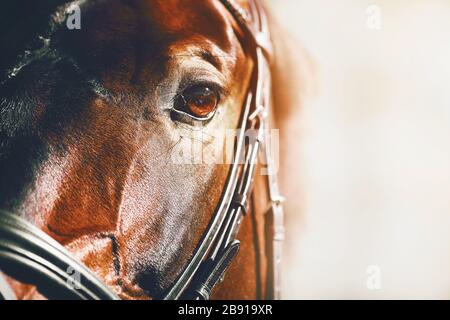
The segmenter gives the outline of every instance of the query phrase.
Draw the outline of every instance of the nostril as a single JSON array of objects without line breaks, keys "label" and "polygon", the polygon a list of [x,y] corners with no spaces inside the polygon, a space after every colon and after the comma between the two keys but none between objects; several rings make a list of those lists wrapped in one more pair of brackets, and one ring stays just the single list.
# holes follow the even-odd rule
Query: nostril
[{"label": "nostril", "polygon": [[119,291],[117,293],[121,299],[126,300],[137,300],[135,299],[144,300],[153,299],[151,295],[147,292],[145,291],[136,284],[134,282],[130,282],[129,280],[121,278],[119,278],[115,280],[116,285],[120,287]]},{"label": "nostril", "polygon": [[146,271],[141,272],[136,276],[136,280],[139,287],[146,292],[146,294],[156,299],[162,299],[167,286],[164,282],[163,279],[162,273],[154,267],[147,267]]}]

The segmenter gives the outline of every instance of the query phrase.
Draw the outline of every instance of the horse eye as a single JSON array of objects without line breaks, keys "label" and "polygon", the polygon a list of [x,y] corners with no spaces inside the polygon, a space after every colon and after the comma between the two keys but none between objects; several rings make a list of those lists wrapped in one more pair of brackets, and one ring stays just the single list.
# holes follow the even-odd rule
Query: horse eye
[{"label": "horse eye", "polygon": [[198,85],[187,89],[181,94],[177,108],[178,110],[186,113],[191,116],[196,118],[203,119],[208,118],[217,108],[220,99],[219,94],[217,91],[207,86]]}]

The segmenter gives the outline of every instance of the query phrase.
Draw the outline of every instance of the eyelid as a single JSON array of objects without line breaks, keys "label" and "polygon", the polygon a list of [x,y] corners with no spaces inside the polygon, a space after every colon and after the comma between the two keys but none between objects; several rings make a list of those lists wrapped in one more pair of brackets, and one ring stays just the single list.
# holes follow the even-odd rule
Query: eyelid
[{"label": "eyelid", "polygon": [[219,97],[223,97],[228,95],[228,90],[221,84],[217,82],[209,80],[197,80],[193,81],[189,81],[180,85],[180,88],[177,93],[175,99],[180,96],[187,90],[194,87],[201,86],[208,87],[215,91],[219,96]]},{"label": "eyelid", "polygon": [[207,123],[213,119],[221,102],[223,97],[227,95],[227,91],[222,85],[215,82],[207,81],[200,81],[196,80],[182,87],[183,89],[179,90],[179,93],[175,96],[173,104],[175,104],[178,98],[184,98],[183,93],[191,88],[198,86],[202,86],[209,87],[217,93],[218,97],[218,103],[217,108],[206,117],[197,117],[193,115],[178,109],[174,107],[171,110],[171,115],[175,120],[195,125],[197,123]]},{"label": "eyelid", "polygon": [[211,112],[208,116],[203,118],[199,118],[185,112],[173,108],[171,111],[171,117],[175,120],[179,121],[193,125],[203,123],[203,124],[208,123],[213,119],[217,111],[217,110]]}]

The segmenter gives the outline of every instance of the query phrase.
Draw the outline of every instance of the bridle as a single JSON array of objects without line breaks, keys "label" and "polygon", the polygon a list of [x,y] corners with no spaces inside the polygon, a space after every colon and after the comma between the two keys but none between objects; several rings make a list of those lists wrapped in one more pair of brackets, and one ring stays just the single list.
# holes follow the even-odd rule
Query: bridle
[{"label": "bridle", "polygon": [[[167,299],[175,299],[183,297],[183,293],[187,290],[187,298],[202,299],[209,299],[212,290],[223,277],[228,267],[238,252],[240,244],[236,237],[242,220],[247,213],[248,202],[252,193],[259,150],[263,153],[269,174],[268,179],[270,206],[265,218],[272,225],[269,231],[273,240],[270,251],[272,256],[268,259],[271,263],[270,268],[272,285],[268,291],[267,298],[272,299],[280,299],[280,278],[281,244],[283,237],[283,215],[276,176],[269,154],[267,135],[271,96],[271,83],[269,62],[272,55],[272,49],[268,23],[264,10],[258,0],[249,1],[250,13],[246,12],[232,0],[221,0],[233,16],[245,33],[249,42],[249,49],[253,56],[255,63],[252,79],[247,98],[241,117],[240,132],[237,141],[236,154],[224,192],[218,208],[203,239],[199,244],[189,264],[165,297]],[[249,131],[253,133],[247,143],[245,133]]]},{"label": "bridle", "polygon": [[[185,299],[206,300],[210,298],[213,289],[222,280],[229,266],[238,253],[241,244],[236,238],[243,218],[247,215],[256,175],[258,156],[261,154],[266,166],[268,208],[264,215],[267,233],[268,286],[265,299],[279,299],[281,295],[281,246],[284,234],[282,198],[279,194],[277,178],[268,140],[269,120],[271,97],[270,61],[272,56],[272,49],[268,23],[265,12],[259,0],[249,0],[249,13],[240,7],[234,0],[219,0],[228,10],[237,22],[248,40],[248,49],[255,63],[251,82],[240,120],[240,126],[235,149],[235,155],[221,199],[209,224],[186,267],[162,299]],[[71,257],[65,248],[36,227],[16,215],[0,211],[0,269],[7,274],[38,286],[40,292],[50,299],[118,299],[118,297],[87,268]],[[0,275],[0,298],[10,299],[14,298],[12,290]],[[72,286],[74,274],[78,280]]]}]

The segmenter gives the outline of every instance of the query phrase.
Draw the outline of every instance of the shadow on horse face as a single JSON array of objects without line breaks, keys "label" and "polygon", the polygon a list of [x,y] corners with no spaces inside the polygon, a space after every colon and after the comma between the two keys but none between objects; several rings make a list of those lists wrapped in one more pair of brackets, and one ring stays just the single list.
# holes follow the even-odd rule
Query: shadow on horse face
[{"label": "shadow on horse face", "polygon": [[[115,1],[85,1],[82,6],[82,30],[69,30],[63,26],[51,27],[29,61],[22,61],[19,71],[3,83],[0,89],[0,207],[20,213],[63,244],[96,273],[123,298],[137,298],[160,297],[176,278],[190,257],[219,201],[229,168],[227,164],[182,163],[175,161],[181,150],[190,150],[197,139],[203,147],[223,148],[224,136],[214,134],[221,130],[236,128],[248,85],[252,66],[238,38],[239,33],[226,9],[217,1],[194,0],[187,5],[183,0],[147,0]],[[207,121],[197,115],[190,99],[193,93],[192,102],[204,107],[212,96],[218,99]],[[25,288],[23,296],[33,294]],[[180,105],[180,96],[186,105]]]}]

